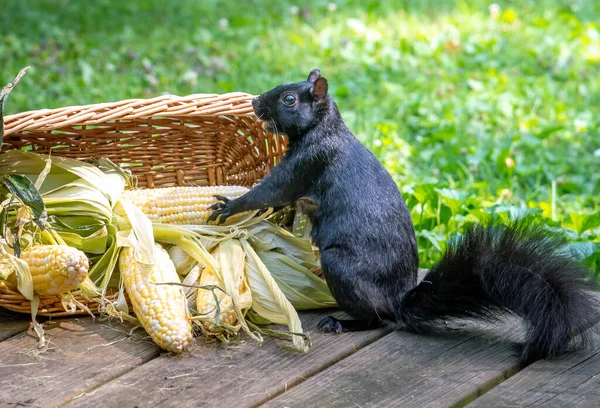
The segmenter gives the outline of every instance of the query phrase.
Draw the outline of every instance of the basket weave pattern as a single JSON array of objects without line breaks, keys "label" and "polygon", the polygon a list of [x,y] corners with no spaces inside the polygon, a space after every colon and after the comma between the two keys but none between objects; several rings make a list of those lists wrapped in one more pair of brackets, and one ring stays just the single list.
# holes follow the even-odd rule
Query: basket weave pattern
[{"label": "basket weave pattern", "polygon": [[251,186],[263,177],[283,154],[285,143],[281,137],[266,132],[256,125],[251,104],[252,95],[243,93],[231,93],[222,95],[202,94],[190,95],[185,97],[163,96],[151,99],[139,99],[99,104],[20,113],[5,118],[5,136],[3,150],[31,146],[33,151],[80,159],[92,157],[107,157],[114,162],[129,168],[137,176],[140,187],[162,187],[180,185],[238,185]]},{"label": "basket weave pattern", "polygon": [[[88,312],[78,307],[74,313],[65,311],[62,305],[60,297],[55,295],[40,296],[40,304],[38,308],[38,315],[43,316],[61,317],[88,314]],[[0,288],[0,306],[15,312],[24,313],[31,313],[31,302],[20,293],[4,288]],[[94,301],[90,302],[81,296],[74,296],[75,300],[87,306],[93,314],[100,314],[99,308],[101,304]],[[117,301],[118,294],[106,296],[109,301]]]},{"label": "basket weave pattern", "polygon": [[[1,151],[26,147],[38,153],[81,159],[105,157],[130,170],[138,179],[138,186],[148,188],[191,185],[202,186],[225,185],[238,185],[250,187],[257,182],[282,158],[286,145],[285,138],[266,132],[256,124],[251,103],[252,95],[238,92],[225,94],[197,94],[181,97],[168,95],[150,99],[137,99],[98,104],[31,111],[4,117],[5,137]],[[30,302],[19,293],[0,288],[0,306],[19,312],[30,313]],[[74,315],[63,311],[59,297],[43,297],[38,311],[39,315],[54,316]],[[98,304],[77,298],[94,312],[98,313]],[[84,310],[78,309],[75,314],[86,314]]]}]

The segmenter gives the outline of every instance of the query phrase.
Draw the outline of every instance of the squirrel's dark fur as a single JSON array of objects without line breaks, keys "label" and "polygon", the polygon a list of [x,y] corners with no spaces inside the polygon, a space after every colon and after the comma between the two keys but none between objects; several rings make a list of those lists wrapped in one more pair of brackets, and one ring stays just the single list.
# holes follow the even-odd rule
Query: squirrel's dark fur
[{"label": "squirrel's dark fur", "polygon": [[563,240],[540,227],[517,223],[507,226],[494,223],[486,226],[473,225],[450,242],[440,263],[431,269],[422,282],[417,285],[418,257],[416,238],[409,211],[393,179],[372,153],[357,140],[345,125],[334,101],[328,94],[327,80],[313,69],[307,81],[279,86],[253,99],[254,111],[268,130],[287,134],[289,142],[285,156],[259,184],[237,199],[215,204],[211,218],[223,221],[229,216],[242,211],[285,206],[301,198],[312,200],[316,207],[312,219],[312,238],[320,249],[322,270],[332,293],[341,308],[356,319],[340,321],[330,316],[320,322],[319,328],[325,331],[360,330],[376,327],[385,321],[399,323],[414,330],[448,317],[474,317],[493,319],[505,311],[523,317],[529,328],[522,355],[524,361],[558,356],[582,339],[597,309],[595,302],[585,289],[586,269],[563,253]]}]

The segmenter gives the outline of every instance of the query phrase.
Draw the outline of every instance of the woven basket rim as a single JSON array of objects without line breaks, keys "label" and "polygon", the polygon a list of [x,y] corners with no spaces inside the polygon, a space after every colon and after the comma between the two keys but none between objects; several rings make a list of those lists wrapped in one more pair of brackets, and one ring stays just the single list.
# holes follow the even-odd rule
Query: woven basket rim
[{"label": "woven basket rim", "polygon": [[188,117],[215,117],[232,116],[253,118],[255,116],[251,101],[255,95],[242,92],[230,92],[222,94],[197,93],[184,96],[171,95],[171,94],[148,98],[127,99],[110,102],[68,106],[50,109],[31,110],[9,115],[4,117],[4,138],[8,137],[17,132],[57,130],[71,126],[99,125],[103,123],[121,120]]},{"label": "woven basket rim", "polygon": [[[40,295],[40,302],[37,314],[38,316],[53,317],[69,317],[74,316],[89,315],[88,311],[81,308],[77,307],[75,311],[71,312],[64,310],[64,308],[57,306],[61,301],[61,295]],[[21,293],[4,287],[0,287],[0,307],[16,313],[27,314],[31,313],[31,302]],[[84,305],[87,306],[94,315],[100,315],[99,307],[101,306],[101,299],[95,299],[87,300],[80,295],[74,297]],[[105,295],[108,301],[116,301],[119,295],[118,292]],[[130,301],[126,294],[126,301]]]}]

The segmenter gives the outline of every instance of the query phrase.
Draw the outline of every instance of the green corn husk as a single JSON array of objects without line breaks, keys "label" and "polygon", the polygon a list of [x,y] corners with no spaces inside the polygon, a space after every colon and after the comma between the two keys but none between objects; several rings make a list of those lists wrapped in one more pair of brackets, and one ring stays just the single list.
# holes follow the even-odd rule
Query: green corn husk
[{"label": "green corn husk", "polygon": [[[110,223],[113,217],[112,209],[122,193],[126,183],[122,176],[115,172],[105,173],[89,164],[70,159],[44,156],[26,151],[13,150],[0,155],[0,177],[11,174],[20,174],[25,176],[35,183],[42,197],[50,221],[55,220],[57,231],[75,234],[85,237],[90,235]],[[81,249],[86,252],[85,244]]]},{"label": "green corn husk", "polygon": [[337,307],[337,305],[326,283],[306,268],[296,262],[288,256],[275,252],[267,252],[259,251],[257,254],[271,274],[286,297],[292,304],[296,310],[306,310]]},{"label": "green corn husk", "polygon": [[258,251],[264,252],[271,251],[276,251],[285,255],[304,267],[310,269],[314,269],[319,267],[319,261],[316,248],[313,247],[308,239],[298,237],[280,227],[269,222],[262,222],[248,227],[250,244]]},{"label": "green corn husk", "polygon": [[114,172],[105,173],[93,165],[77,160],[55,156],[48,156],[21,150],[11,150],[0,155],[0,176],[11,174],[18,174],[26,176],[35,182],[46,166],[48,159],[51,163],[51,167],[39,188],[41,195],[79,179],[85,181],[105,195],[111,208],[119,199],[126,184],[126,181],[123,176]]},{"label": "green corn husk", "polygon": [[107,229],[107,248],[103,254],[91,265],[93,265],[88,274],[89,279],[93,281],[96,286],[100,290],[102,295],[101,300],[102,308],[104,305],[104,298],[109,288],[117,288],[119,284],[119,275],[114,273],[118,260],[120,249],[117,245],[117,228],[111,224]]},{"label": "green corn husk", "polygon": [[[98,284],[105,284],[97,288],[90,279],[79,292],[86,297],[96,298],[105,293],[108,281],[103,275],[111,273],[114,263],[109,261],[114,255],[112,247],[117,230],[112,224],[114,219],[113,208],[119,199],[128,181],[122,174],[115,171],[104,172],[91,164],[71,159],[59,157],[52,157],[31,152],[16,150],[12,150],[0,155],[0,177],[11,175],[23,175],[33,182],[41,195],[47,216],[40,227],[31,226],[30,230],[38,243],[69,245],[81,250],[93,261],[92,276]],[[24,206],[17,211],[9,211],[8,220],[14,224],[17,219],[28,218],[23,216]],[[22,240],[34,244],[32,240]]]}]

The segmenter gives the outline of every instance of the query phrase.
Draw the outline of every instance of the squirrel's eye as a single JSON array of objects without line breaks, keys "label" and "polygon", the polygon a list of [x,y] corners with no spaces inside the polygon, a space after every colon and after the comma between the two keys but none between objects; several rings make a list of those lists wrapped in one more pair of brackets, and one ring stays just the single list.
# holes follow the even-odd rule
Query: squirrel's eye
[{"label": "squirrel's eye", "polygon": [[283,99],[284,104],[288,106],[292,106],[296,101],[296,97],[295,96],[291,94],[288,94],[284,96]]}]

